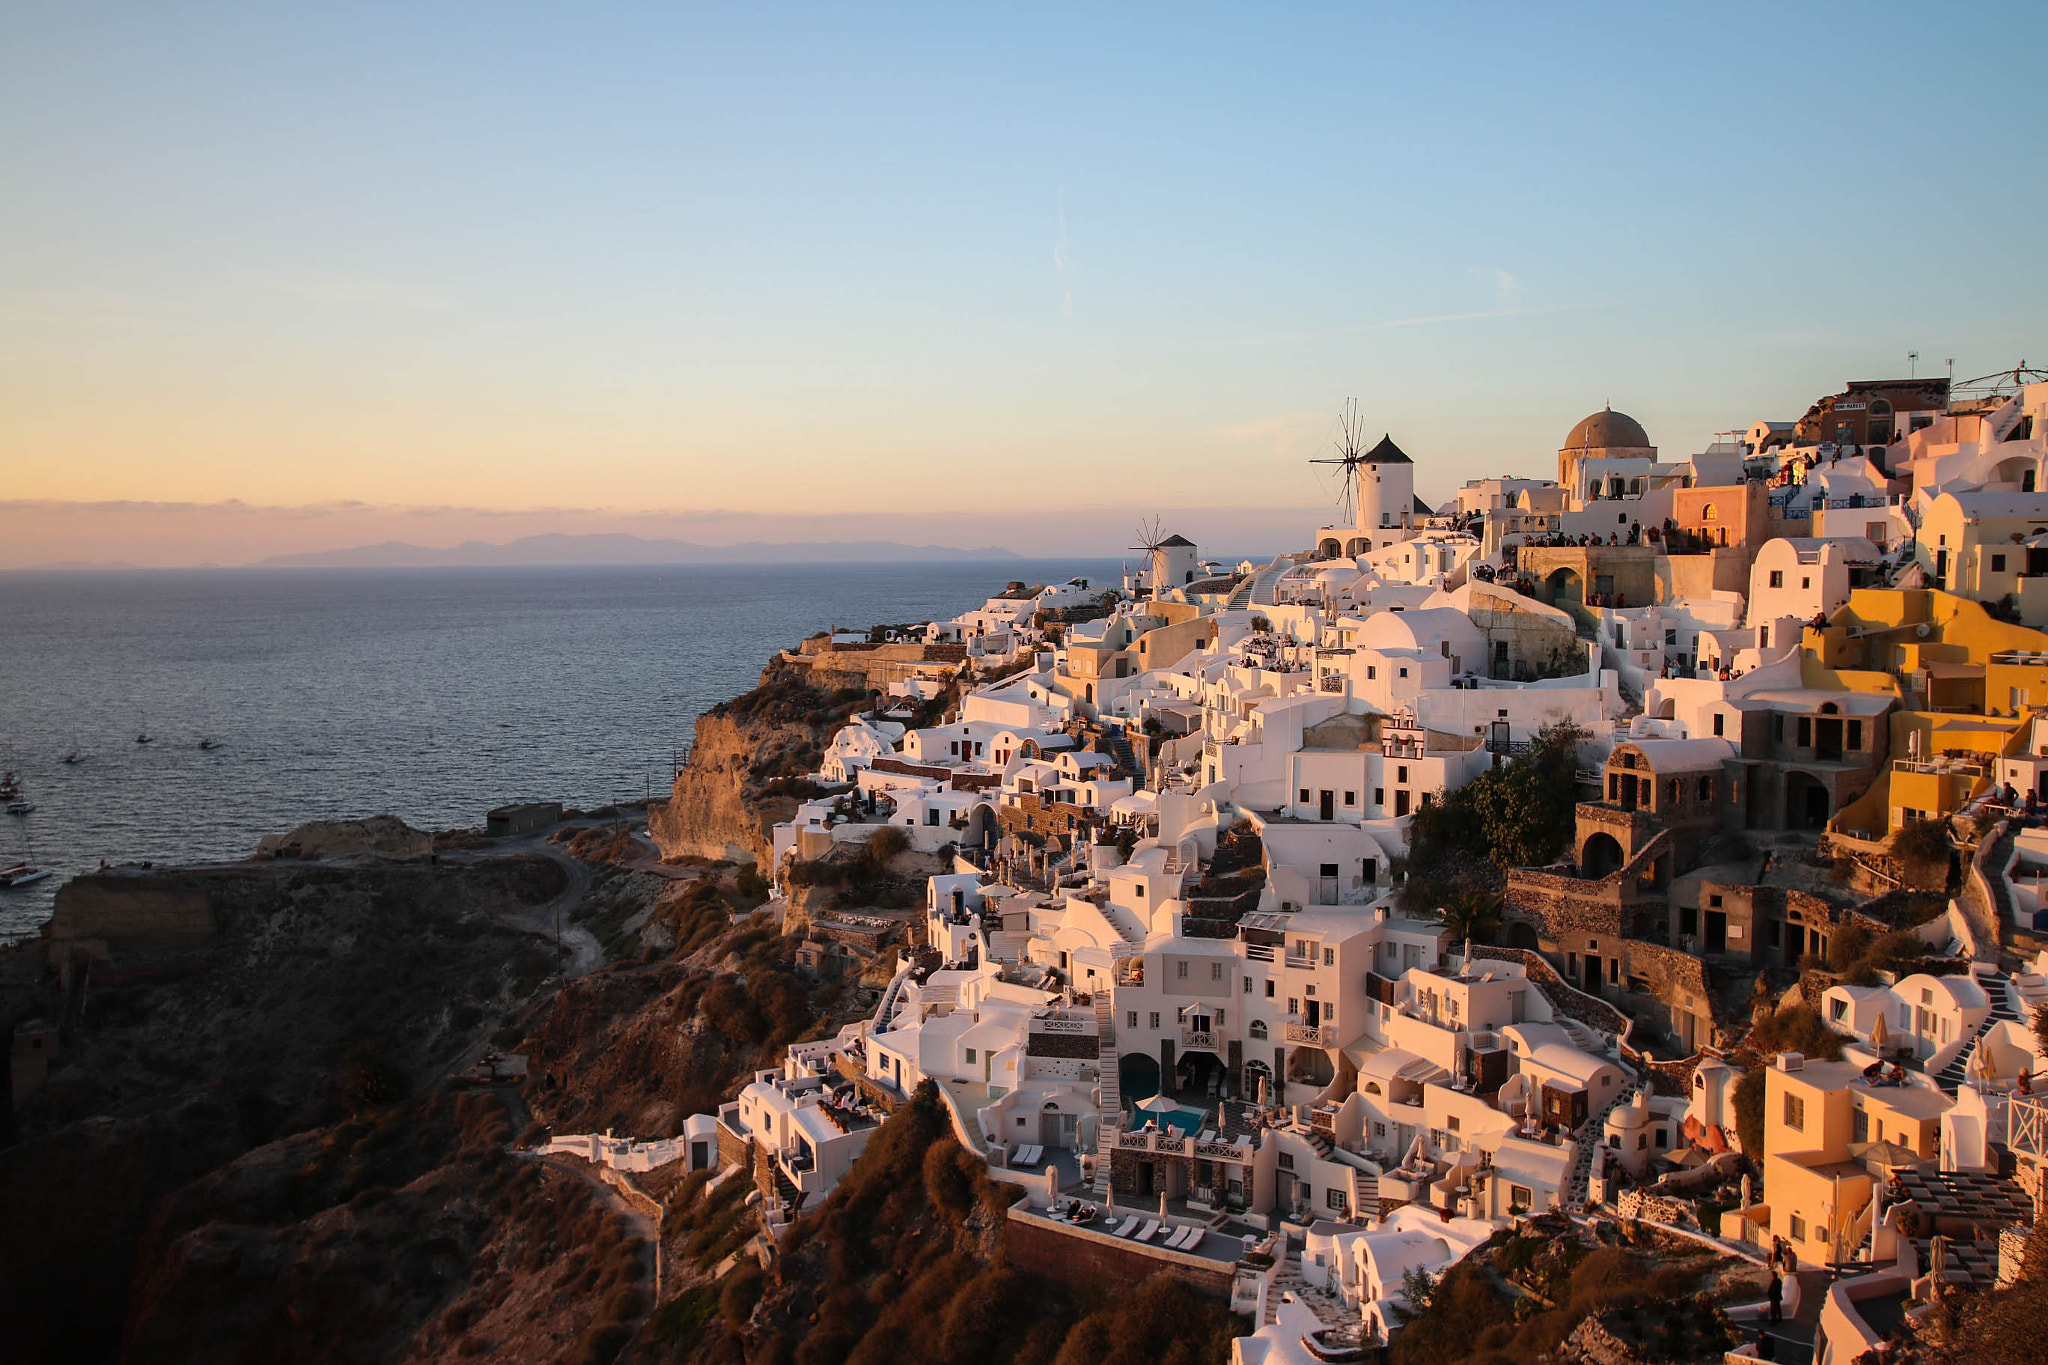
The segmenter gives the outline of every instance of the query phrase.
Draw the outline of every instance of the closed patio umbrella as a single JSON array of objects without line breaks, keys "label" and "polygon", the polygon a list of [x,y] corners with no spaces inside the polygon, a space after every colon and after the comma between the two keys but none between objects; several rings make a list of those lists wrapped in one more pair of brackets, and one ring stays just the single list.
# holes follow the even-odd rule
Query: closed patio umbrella
[{"label": "closed patio umbrella", "polygon": [[1890,1041],[1889,1031],[1886,1025],[1884,1014],[1880,1011],[1870,1033],[1870,1047],[1881,1055]]}]

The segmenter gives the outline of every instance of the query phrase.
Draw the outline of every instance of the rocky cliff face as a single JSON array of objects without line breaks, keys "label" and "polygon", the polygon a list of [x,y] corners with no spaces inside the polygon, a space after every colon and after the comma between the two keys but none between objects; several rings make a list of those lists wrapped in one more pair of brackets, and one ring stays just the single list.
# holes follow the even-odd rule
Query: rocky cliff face
[{"label": "rocky cliff face", "polygon": [[424,858],[433,850],[433,836],[413,829],[389,814],[345,821],[318,821],[305,823],[284,834],[265,835],[258,843],[258,856],[303,859],[320,859],[362,856],[395,859]]},{"label": "rocky cliff face", "polygon": [[670,800],[649,810],[648,833],[665,855],[764,862],[769,858],[772,825],[790,819],[805,788],[796,780],[816,769],[828,740],[867,693],[823,692],[809,685],[797,671],[779,663],[770,665],[756,689],[699,717],[689,761],[677,776]]},{"label": "rocky cliff face", "polygon": [[525,928],[566,884],[560,865],[526,856],[466,863],[387,862],[353,867],[270,862],[92,878],[67,890],[36,958],[91,931],[97,945],[67,976],[9,974],[0,1014],[58,1021],[62,1046],[43,1087],[14,1106],[20,1141],[0,1151],[0,1204],[40,1235],[0,1238],[0,1309],[23,1359],[104,1359],[118,1330],[139,1239],[156,1200],[257,1145],[333,1122],[346,1110],[337,1068],[351,1053],[374,1057],[400,1090],[425,1083],[539,992],[554,966],[553,944]]}]

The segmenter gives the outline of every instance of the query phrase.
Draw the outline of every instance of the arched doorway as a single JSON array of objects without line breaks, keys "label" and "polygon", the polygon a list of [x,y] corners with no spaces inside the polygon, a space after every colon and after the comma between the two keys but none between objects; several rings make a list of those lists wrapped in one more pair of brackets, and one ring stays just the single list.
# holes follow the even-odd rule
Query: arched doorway
[{"label": "arched doorway", "polygon": [[1175,1062],[1174,1092],[1176,1096],[1186,1095],[1199,1107],[1206,1096],[1212,1102],[1219,1092],[1224,1073],[1223,1062],[1211,1051],[1187,1050],[1180,1053]]},{"label": "arched doorway", "polygon": [[1622,845],[1612,836],[1600,831],[1587,840],[1581,855],[1582,876],[1588,879],[1599,880],[1615,872],[1624,864]]},{"label": "arched doorway", "polygon": [[1246,1060],[1241,1067],[1245,1101],[1256,1102],[1260,1099],[1261,1082],[1265,1084],[1266,1092],[1265,1099],[1269,1102],[1277,1100],[1278,1094],[1274,1088],[1271,1068],[1266,1062],[1259,1060]]},{"label": "arched doorway", "polygon": [[1118,1060],[1118,1079],[1122,1103],[1127,1108],[1160,1093],[1160,1070],[1158,1061],[1147,1053],[1125,1053]]},{"label": "arched doorway", "polygon": [[1560,568],[1553,571],[1545,580],[1546,596],[1551,605],[1563,607],[1582,605],[1584,597],[1584,581],[1577,572],[1569,568]]},{"label": "arched doorway", "polygon": [[992,806],[985,802],[977,804],[970,812],[959,842],[962,848],[985,849],[992,847],[996,820]]},{"label": "arched doorway", "polygon": [[1326,1051],[1320,1048],[1308,1046],[1297,1046],[1289,1052],[1286,1065],[1288,1082],[1310,1085],[1320,1088],[1328,1086],[1335,1078],[1335,1069]]},{"label": "arched doorway", "polygon": [[1325,539],[1318,545],[1317,558],[1322,559],[1333,559],[1339,557],[1341,552],[1340,542],[1334,539]]},{"label": "arched doorway", "polygon": [[1785,822],[1787,828],[1802,830],[1825,830],[1831,811],[1831,798],[1825,784],[1811,774],[1794,770],[1786,776]]},{"label": "arched doorway", "polygon": [[1347,543],[1345,550],[1347,557],[1355,558],[1369,552],[1371,548],[1371,542],[1369,538],[1354,538]]},{"label": "arched doorway", "polygon": [[1526,922],[1517,922],[1509,928],[1507,938],[1509,947],[1530,951],[1538,950],[1540,945],[1539,937],[1534,927]]}]

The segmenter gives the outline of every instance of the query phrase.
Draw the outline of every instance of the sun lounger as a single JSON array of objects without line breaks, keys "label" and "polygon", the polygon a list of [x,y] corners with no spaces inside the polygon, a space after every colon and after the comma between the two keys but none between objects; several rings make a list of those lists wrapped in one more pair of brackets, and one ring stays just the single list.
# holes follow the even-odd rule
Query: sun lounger
[{"label": "sun lounger", "polygon": [[1135,1240],[1143,1242],[1149,1242],[1159,1230],[1161,1224],[1156,1220],[1148,1220],[1136,1235]]},{"label": "sun lounger", "polygon": [[1028,1168],[1035,1166],[1041,1157],[1043,1149],[1039,1146],[1027,1146],[1020,1149],[1017,1154],[1017,1165]]},{"label": "sun lounger", "polygon": [[1111,1235],[1120,1238],[1128,1238],[1139,1225],[1140,1219],[1136,1214],[1128,1217],[1119,1225],[1111,1231]]}]

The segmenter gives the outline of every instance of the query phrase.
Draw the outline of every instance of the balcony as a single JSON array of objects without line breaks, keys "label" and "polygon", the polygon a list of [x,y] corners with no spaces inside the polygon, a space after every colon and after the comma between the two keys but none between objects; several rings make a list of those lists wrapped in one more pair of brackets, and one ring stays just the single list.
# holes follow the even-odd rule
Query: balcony
[{"label": "balcony", "polygon": [[1325,1047],[1336,1046],[1338,1041],[1335,1028],[1326,1026],[1313,1026],[1297,1023],[1289,1023],[1284,1026],[1284,1038],[1288,1043]]},{"label": "balcony", "polygon": [[1193,1049],[1204,1050],[1221,1054],[1217,1034],[1214,1030],[1196,1030],[1183,1028],[1180,1032],[1180,1045],[1183,1050]]}]

